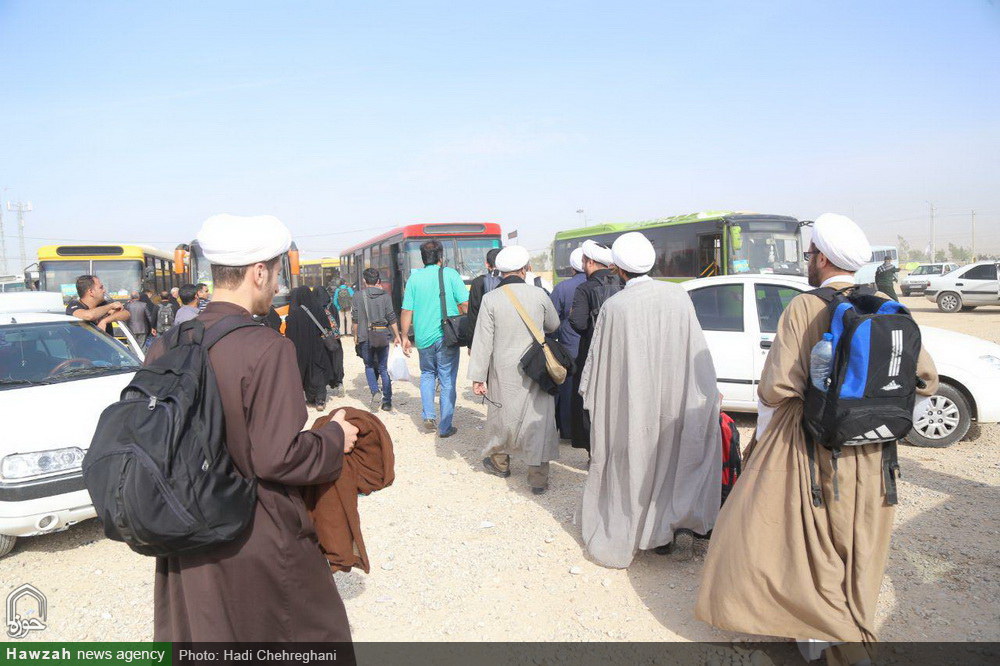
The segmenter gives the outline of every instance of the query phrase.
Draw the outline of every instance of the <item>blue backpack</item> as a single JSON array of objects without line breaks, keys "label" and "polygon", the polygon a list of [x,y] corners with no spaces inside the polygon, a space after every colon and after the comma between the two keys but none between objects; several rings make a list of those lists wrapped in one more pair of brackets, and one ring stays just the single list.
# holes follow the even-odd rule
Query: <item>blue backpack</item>
[{"label": "blue backpack", "polygon": [[833,360],[825,391],[815,387],[811,376],[806,393],[803,421],[807,437],[813,504],[819,506],[823,503],[814,475],[815,444],[820,444],[832,452],[835,499],[839,498],[836,475],[837,460],[843,447],[883,443],[883,472],[885,476],[887,499],[891,505],[896,502],[895,479],[898,474],[895,443],[910,432],[917,388],[923,384],[916,374],[917,360],[922,346],[920,330],[907,308],[900,303],[880,296],[871,287],[853,287],[842,290],[823,288],[809,292],[825,301],[831,316],[830,332],[832,336]]}]

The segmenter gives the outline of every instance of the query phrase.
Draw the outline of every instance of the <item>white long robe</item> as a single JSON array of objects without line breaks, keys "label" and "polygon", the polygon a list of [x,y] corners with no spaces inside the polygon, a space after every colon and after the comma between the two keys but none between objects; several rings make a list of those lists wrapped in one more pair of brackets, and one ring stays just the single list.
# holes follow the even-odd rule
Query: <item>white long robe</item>
[{"label": "white long robe", "polygon": [[[534,339],[502,288],[496,288],[483,297],[477,321],[471,353],[468,377],[472,382],[486,382],[488,389],[488,397],[501,407],[488,403],[484,455],[505,453],[517,456],[529,465],[535,466],[558,458],[558,439],[555,422],[554,398],[521,371],[519,364],[521,358],[530,347]],[[549,334],[557,329],[560,322],[554,304],[542,289],[529,284],[517,283],[509,286],[539,330]]]},{"label": "white long robe", "polygon": [[703,535],[713,528],[721,502],[721,433],[719,421],[720,402],[714,364],[688,294],[678,284],[641,279],[630,281],[624,290],[607,300],[601,310],[579,390],[591,415],[591,463],[585,486],[582,511],[583,538],[589,554],[603,566],[627,568],[638,549],[651,549],[672,542],[675,529],[686,528]]}]

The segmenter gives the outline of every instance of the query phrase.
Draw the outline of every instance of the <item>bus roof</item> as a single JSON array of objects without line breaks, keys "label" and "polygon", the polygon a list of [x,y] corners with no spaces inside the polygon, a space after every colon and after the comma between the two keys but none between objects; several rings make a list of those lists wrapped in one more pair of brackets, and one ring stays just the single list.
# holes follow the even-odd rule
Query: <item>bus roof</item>
[{"label": "bus roof", "polygon": [[300,260],[300,265],[318,265],[326,267],[335,267],[340,265],[340,257],[323,257],[325,258],[316,259]]},{"label": "bus roof", "polygon": [[502,232],[499,223],[480,223],[456,222],[454,223],[435,223],[407,225],[393,229],[368,240],[350,247],[341,251],[341,256],[345,256],[368,246],[398,235],[405,237],[421,237],[425,238],[442,237],[450,237],[467,235],[500,236]]},{"label": "bus roof", "polygon": [[109,244],[63,244],[42,246],[38,250],[38,261],[85,259],[91,260],[132,259],[142,259],[144,255],[148,254],[164,259],[173,260],[175,254],[148,246],[123,244],[119,245]]},{"label": "bus roof", "polygon": [[756,218],[780,219],[790,221],[797,221],[795,217],[779,215],[771,215],[732,211],[705,211],[643,221],[622,223],[611,223],[557,232],[554,240],[563,240],[612,233],[639,230],[644,228],[695,223],[740,219],[745,218],[749,219]]}]

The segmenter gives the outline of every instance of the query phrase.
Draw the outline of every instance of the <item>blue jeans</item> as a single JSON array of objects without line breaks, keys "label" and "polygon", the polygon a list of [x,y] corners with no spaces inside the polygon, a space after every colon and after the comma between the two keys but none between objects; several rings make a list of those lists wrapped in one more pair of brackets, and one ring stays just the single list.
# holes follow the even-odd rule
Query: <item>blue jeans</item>
[{"label": "blue jeans", "polygon": [[392,386],[387,367],[387,362],[389,351],[389,346],[373,349],[367,341],[361,343],[361,353],[369,388],[373,394],[379,390],[378,380],[381,376],[382,384],[383,401],[391,401],[392,395]]},{"label": "blue jeans", "polygon": [[456,400],[456,381],[459,367],[460,347],[445,347],[442,339],[429,347],[418,350],[421,375],[421,384],[422,413],[424,419],[436,419],[436,412],[434,400],[437,381],[441,383],[439,434],[444,434],[451,428]]}]

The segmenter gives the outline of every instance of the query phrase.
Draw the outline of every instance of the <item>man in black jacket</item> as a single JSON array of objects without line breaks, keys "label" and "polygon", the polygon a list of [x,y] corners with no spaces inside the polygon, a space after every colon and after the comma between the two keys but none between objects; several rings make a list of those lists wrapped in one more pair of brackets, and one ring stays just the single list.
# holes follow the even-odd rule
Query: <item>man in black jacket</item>
[{"label": "man in black jacket", "polygon": [[493,248],[486,253],[486,266],[487,272],[483,275],[478,276],[471,281],[470,288],[467,317],[467,321],[469,328],[469,348],[471,352],[472,341],[483,296],[500,284],[500,276],[495,266],[496,258],[502,248]]},{"label": "man in black jacket", "polygon": [[[374,413],[380,401],[382,411],[392,411],[392,387],[387,365],[390,344],[402,345],[395,312],[390,295],[380,287],[380,272],[374,268],[368,268],[363,273],[364,288],[358,290],[354,293],[352,306],[353,318],[353,334],[358,354],[364,362],[367,382],[372,395],[370,408]],[[392,330],[392,340],[385,340],[384,327]],[[383,335],[383,339],[373,344],[374,337]],[[381,330],[372,331],[372,324],[383,328]],[[380,392],[378,380],[381,376],[382,387]]]},{"label": "man in black jacket", "polygon": [[610,267],[613,262],[611,249],[604,245],[588,239],[582,246],[584,257],[584,271],[588,276],[587,280],[577,287],[569,319],[570,325],[580,335],[579,352],[576,360],[571,401],[571,434],[573,447],[590,450],[590,419],[583,405],[583,400],[579,393],[580,380],[589,352],[595,324],[602,305],[606,300],[624,287],[623,283]]}]

